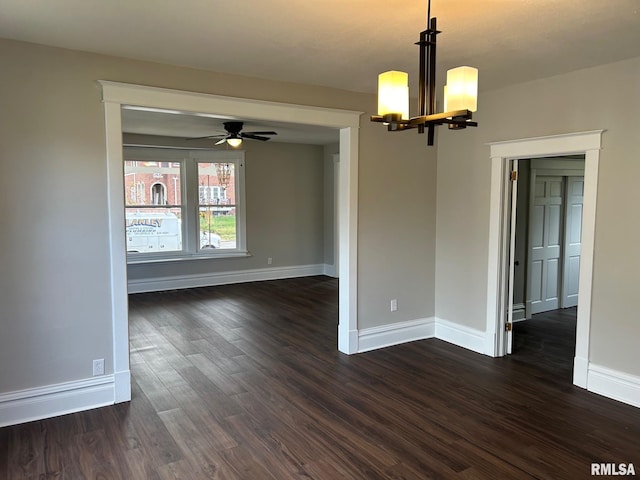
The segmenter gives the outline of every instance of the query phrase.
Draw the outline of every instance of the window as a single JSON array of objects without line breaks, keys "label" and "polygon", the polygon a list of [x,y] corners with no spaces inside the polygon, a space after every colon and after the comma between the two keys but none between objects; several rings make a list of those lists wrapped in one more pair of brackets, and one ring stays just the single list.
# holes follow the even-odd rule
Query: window
[{"label": "window", "polygon": [[244,220],[244,151],[213,151],[142,147],[125,147],[123,152],[124,166],[126,235],[128,262],[133,263],[196,258],[208,258],[247,255]]},{"label": "window", "polygon": [[198,207],[201,243],[203,247],[206,245],[211,248],[212,241],[217,241],[221,245],[217,248],[236,248],[237,233],[236,222],[237,216],[236,212],[235,165],[227,162],[197,162],[199,189],[199,198]]}]

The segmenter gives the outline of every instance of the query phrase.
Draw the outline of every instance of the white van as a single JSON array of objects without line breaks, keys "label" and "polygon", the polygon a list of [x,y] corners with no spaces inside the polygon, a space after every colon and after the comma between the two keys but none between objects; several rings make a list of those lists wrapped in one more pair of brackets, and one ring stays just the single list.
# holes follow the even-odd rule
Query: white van
[{"label": "white van", "polygon": [[[127,253],[177,252],[182,251],[181,220],[173,213],[138,212],[126,211],[126,227]],[[201,232],[200,239],[200,249],[215,248],[220,248],[220,236],[214,233]]]}]

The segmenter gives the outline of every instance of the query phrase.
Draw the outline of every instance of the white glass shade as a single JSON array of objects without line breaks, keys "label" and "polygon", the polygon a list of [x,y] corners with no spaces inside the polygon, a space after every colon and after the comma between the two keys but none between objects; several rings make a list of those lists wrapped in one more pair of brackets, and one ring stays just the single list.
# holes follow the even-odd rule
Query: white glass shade
[{"label": "white glass shade", "polygon": [[227,141],[228,144],[233,147],[238,147],[242,142],[242,138],[228,138]]},{"label": "white glass shade", "polygon": [[448,94],[448,90],[447,85],[444,85],[443,90],[444,90],[443,103],[443,111],[446,112],[448,111],[448,100],[447,102]]},{"label": "white glass shade", "polygon": [[447,82],[445,92],[445,111],[468,110],[474,113],[477,109],[478,71],[475,67],[463,66],[452,69],[447,71]]},{"label": "white glass shade", "polygon": [[379,75],[378,80],[378,115],[383,116],[389,114],[401,114],[403,119],[409,119],[409,102],[408,75],[406,72],[394,71],[387,71]]}]

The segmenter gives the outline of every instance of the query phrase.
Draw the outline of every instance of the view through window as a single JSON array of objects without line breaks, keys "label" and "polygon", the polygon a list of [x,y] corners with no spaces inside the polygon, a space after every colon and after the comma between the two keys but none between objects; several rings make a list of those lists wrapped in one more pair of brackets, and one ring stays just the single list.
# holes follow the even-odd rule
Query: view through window
[{"label": "view through window", "polygon": [[149,261],[167,259],[183,256],[222,256],[232,253],[245,253],[244,223],[241,193],[244,185],[243,168],[243,151],[200,151],[160,148],[124,147],[125,208],[127,252],[130,261],[141,260]]},{"label": "view through window", "polygon": [[236,249],[237,225],[235,176],[235,164],[223,162],[209,163],[199,162],[198,167],[199,197],[198,209],[200,218],[199,226],[202,248],[210,247],[215,242],[219,243],[216,248]]}]

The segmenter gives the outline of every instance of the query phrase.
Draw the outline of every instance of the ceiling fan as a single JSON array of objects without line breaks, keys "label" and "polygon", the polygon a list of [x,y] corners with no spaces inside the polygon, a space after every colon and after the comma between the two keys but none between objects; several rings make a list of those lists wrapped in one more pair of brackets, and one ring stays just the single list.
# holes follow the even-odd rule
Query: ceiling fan
[{"label": "ceiling fan", "polygon": [[192,138],[189,140],[203,139],[210,138],[214,139],[219,138],[215,145],[219,145],[227,142],[230,146],[235,147],[239,146],[245,138],[248,139],[263,141],[267,141],[271,139],[264,135],[277,135],[277,132],[273,131],[262,131],[242,132],[243,126],[243,121],[230,121],[228,122],[224,122],[224,128],[227,133],[219,135],[213,135],[202,137]]}]

